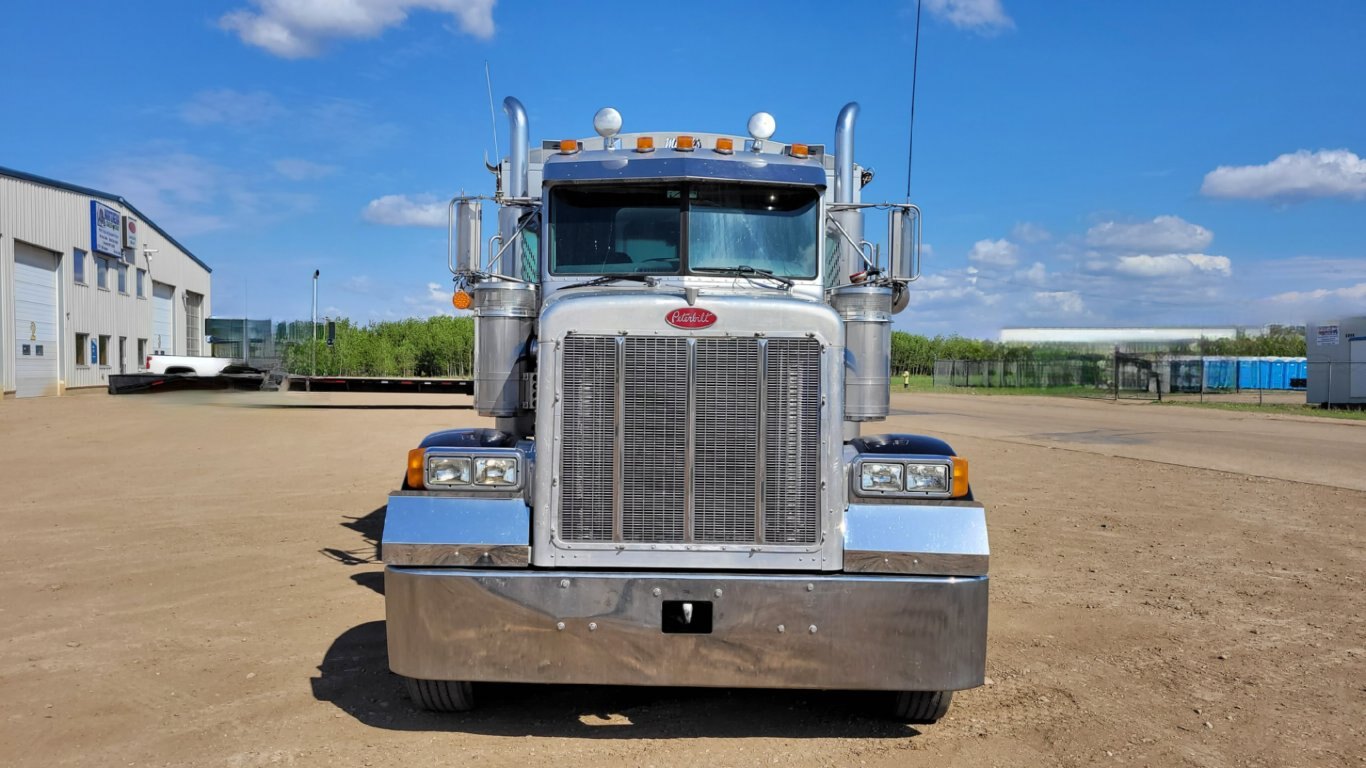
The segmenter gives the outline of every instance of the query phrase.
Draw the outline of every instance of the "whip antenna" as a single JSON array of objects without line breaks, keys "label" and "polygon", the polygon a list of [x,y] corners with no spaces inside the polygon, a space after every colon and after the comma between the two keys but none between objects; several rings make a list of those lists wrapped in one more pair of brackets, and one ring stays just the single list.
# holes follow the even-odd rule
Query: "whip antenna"
[{"label": "whip antenna", "polygon": [[487,59],[484,64],[491,122],[491,129],[495,151],[495,163],[501,163],[501,156],[498,147],[497,130],[491,83],[490,69]]},{"label": "whip antenna", "polygon": [[911,198],[911,184],[913,149],[913,142],[916,96],[916,89],[918,70],[918,53],[921,17],[921,1],[917,0],[916,7],[916,17],[913,56],[911,104],[910,117],[910,124],[908,132],[908,151],[906,197],[908,203]]}]

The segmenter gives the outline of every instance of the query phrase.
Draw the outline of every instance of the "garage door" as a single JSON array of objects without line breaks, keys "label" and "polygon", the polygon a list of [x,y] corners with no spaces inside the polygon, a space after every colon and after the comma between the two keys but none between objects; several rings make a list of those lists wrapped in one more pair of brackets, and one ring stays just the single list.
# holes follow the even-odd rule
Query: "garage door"
[{"label": "garage door", "polygon": [[151,354],[174,354],[174,287],[163,283],[153,282],[153,322],[151,344]]},{"label": "garage door", "polygon": [[16,397],[50,396],[59,394],[59,332],[57,306],[57,255],[16,241],[15,246],[14,318],[15,340],[13,351],[15,357]]}]

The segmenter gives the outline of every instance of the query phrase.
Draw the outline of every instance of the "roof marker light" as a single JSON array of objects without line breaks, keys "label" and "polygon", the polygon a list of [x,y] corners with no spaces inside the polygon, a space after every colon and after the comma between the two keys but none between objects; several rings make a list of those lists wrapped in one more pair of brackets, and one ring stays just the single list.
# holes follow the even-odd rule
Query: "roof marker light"
[{"label": "roof marker light", "polygon": [[791,144],[788,149],[790,156],[801,159],[805,159],[809,157],[809,150],[808,145],[802,144]]},{"label": "roof marker light", "polygon": [[636,152],[643,153],[654,152],[654,145],[653,138],[648,136],[642,136],[637,138]]},{"label": "roof marker light", "polygon": [[733,154],[733,140],[729,138],[717,138],[714,151],[720,154]]},{"label": "roof marker light", "polygon": [[570,139],[560,140],[560,154],[576,154],[580,149],[579,144],[576,140]]},{"label": "roof marker light", "polygon": [[675,143],[675,151],[692,152],[695,148],[695,139],[691,136],[678,136]]}]

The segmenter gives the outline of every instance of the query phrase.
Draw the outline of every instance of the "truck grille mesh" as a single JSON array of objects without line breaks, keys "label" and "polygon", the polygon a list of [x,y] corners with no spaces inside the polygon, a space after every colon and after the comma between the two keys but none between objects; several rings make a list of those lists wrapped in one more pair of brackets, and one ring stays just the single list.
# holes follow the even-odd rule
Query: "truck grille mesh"
[{"label": "truck grille mesh", "polygon": [[563,344],[560,406],[559,539],[584,542],[812,545],[819,540],[820,343],[812,339],[696,338],[569,335]]}]

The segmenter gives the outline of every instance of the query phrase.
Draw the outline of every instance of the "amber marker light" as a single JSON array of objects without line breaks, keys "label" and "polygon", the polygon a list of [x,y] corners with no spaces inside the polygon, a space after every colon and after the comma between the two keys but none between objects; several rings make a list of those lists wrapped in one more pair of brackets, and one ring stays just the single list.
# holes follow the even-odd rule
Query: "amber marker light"
[{"label": "amber marker light", "polygon": [[470,308],[472,301],[470,294],[463,290],[458,290],[453,294],[452,303],[455,308],[459,310],[466,310]]},{"label": "amber marker light", "polygon": [[409,451],[408,456],[406,476],[407,484],[410,489],[421,490],[425,488],[425,448],[416,448]]},{"label": "amber marker light", "polygon": [[566,139],[560,141],[560,154],[573,154],[579,152],[579,145],[577,140],[570,139]]},{"label": "amber marker light", "polygon": [[654,151],[654,145],[653,138],[648,136],[637,137],[636,148],[635,152],[646,153]]},{"label": "amber marker light", "polygon": [[807,145],[803,144],[792,144],[789,148],[789,152],[790,156],[797,158],[805,159],[809,157],[809,149]]},{"label": "amber marker light", "polygon": [[729,138],[718,138],[716,141],[715,150],[717,153],[724,154],[732,154],[734,150],[733,147],[733,140]]},{"label": "amber marker light", "polygon": [[959,498],[967,496],[969,491],[969,464],[967,459],[962,457],[953,457],[952,461],[953,473],[951,486],[952,490],[951,496],[954,498]]},{"label": "amber marker light", "polygon": [[695,139],[691,136],[678,136],[675,147],[676,151],[685,151],[690,152],[695,150]]}]

